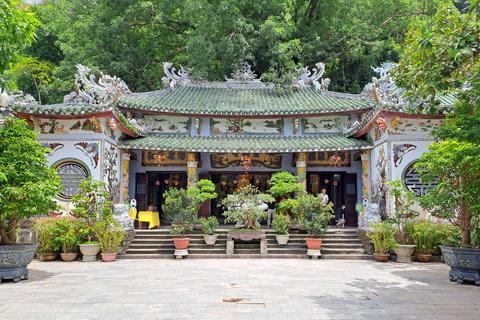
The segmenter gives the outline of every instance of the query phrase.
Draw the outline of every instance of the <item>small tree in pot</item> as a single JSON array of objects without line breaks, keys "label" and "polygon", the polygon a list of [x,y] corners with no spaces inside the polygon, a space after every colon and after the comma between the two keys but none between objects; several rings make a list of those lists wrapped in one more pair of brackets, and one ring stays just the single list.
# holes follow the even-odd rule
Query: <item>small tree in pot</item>
[{"label": "small tree in pot", "polygon": [[38,134],[31,129],[24,120],[8,119],[0,130],[0,235],[1,239],[0,252],[0,261],[9,256],[9,260],[16,259],[11,264],[19,267],[4,266],[0,265],[0,281],[4,278],[12,278],[18,282],[21,277],[28,278],[28,272],[26,266],[33,259],[36,245],[23,246],[17,246],[17,230],[23,221],[31,217],[38,217],[60,209],[54,200],[53,196],[59,193],[61,189],[60,180],[55,169],[49,167],[45,155],[48,150],[35,140]]},{"label": "small tree in pot", "polygon": [[289,239],[289,235],[288,230],[289,232],[290,221],[289,217],[283,214],[279,214],[275,216],[275,218],[272,223],[272,227],[277,231],[276,238],[278,244],[282,244],[283,245],[287,244]]},{"label": "small tree in pot", "polygon": [[103,261],[108,262],[115,260],[117,253],[118,247],[123,240],[127,232],[122,228],[121,224],[117,222],[110,218],[98,222],[95,226],[95,231],[100,243],[102,253],[101,253]]},{"label": "small tree in pot", "polygon": [[285,172],[278,172],[272,175],[270,181],[270,188],[268,192],[274,197],[280,200],[276,205],[276,209],[278,214],[290,215],[292,218],[292,220],[297,220],[298,217],[295,217],[292,208],[296,206],[299,203],[293,197],[294,193],[300,191],[304,189],[304,185],[298,182],[298,178],[292,174],[284,171]]},{"label": "small tree in pot", "polygon": [[190,239],[185,237],[185,232],[192,230],[195,221],[196,211],[194,206],[193,208],[193,198],[186,190],[177,188],[172,188],[165,193],[165,201],[164,210],[167,217],[171,223],[170,233],[175,236],[174,241],[175,247],[180,250],[187,250]]},{"label": "small tree in pot", "polygon": [[205,233],[204,238],[206,244],[209,245],[215,245],[216,240],[217,236],[215,232],[219,225],[218,219],[214,216],[211,216],[207,218],[201,218],[197,220],[197,221],[201,223],[202,229]]},{"label": "small tree in pot", "polygon": [[393,229],[389,223],[382,222],[380,223],[372,223],[368,226],[370,230],[366,233],[371,240],[374,246],[374,256],[377,262],[387,262],[390,255],[390,250],[394,250],[397,246],[397,244],[394,237],[395,229]]}]

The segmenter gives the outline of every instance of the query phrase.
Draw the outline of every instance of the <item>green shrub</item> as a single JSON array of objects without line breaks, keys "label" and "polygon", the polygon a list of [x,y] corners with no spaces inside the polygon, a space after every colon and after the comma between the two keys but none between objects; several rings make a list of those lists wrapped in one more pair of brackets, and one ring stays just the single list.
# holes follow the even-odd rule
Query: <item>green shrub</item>
[{"label": "green shrub", "polygon": [[283,235],[288,235],[288,233],[290,225],[290,220],[287,215],[279,214],[275,216],[275,218],[272,223],[272,227],[276,230],[278,234]]},{"label": "green shrub", "polygon": [[292,211],[295,215],[300,223],[307,231],[310,237],[315,238],[320,238],[324,236],[328,228],[328,223],[333,217],[333,205],[330,201],[328,204],[323,204],[321,198],[305,192],[298,193],[297,199],[298,205],[293,207]]},{"label": "green shrub", "polygon": [[117,249],[120,244],[123,240],[127,232],[122,228],[121,224],[117,222],[112,219],[108,219],[98,222],[95,226],[95,231],[97,236],[99,240],[102,253],[107,253],[111,254],[113,253],[117,253]]},{"label": "green shrub", "polygon": [[214,234],[219,225],[218,219],[214,216],[211,216],[207,218],[199,218],[197,221],[201,223],[202,229],[203,230],[205,234],[212,235]]},{"label": "green shrub", "polygon": [[434,233],[436,224],[428,220],[424,220],[419,222],[418,222],[413,225],[413,229],[411,235],[413,239],[416,246],[414,251],[419,254],[432,254],[433,246]]},{"label": "green shrub", "polygon": [[193,204],[193,197],[184,189],[172,188],[165,193],[165,200],[164,211],[171,224],[170,233],[181,238],[184,238],[186,232],[192,229],[195,222],[196,210]]},{"label": "green shrub", "polygon": [[367,235],[371,240],[374,246],[374,252],[377,254],[388,254],[390,250],[396,249],[397,245],[394,238],[395,229],[393,229],[389,223],[382,222],[377,224],[373,223],[369,224],[370,231],[367,231]]}]

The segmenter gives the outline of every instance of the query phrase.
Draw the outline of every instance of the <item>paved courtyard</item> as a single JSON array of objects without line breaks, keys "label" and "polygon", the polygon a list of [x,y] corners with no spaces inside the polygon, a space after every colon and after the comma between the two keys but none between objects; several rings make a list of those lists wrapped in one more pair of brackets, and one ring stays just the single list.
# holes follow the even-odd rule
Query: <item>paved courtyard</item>
[{"label": "paved courtyard", "polygon": [[112,263],[96,262],[32,262],[29,267],[30,279],[15,283],[9,279],[0,284],[0,319],[178,319],[413,319],[480,319],[480,288],[471,284],[461,285],[448,281],[448,267],[442,263],[420,264],[377,263],[373,261],[245,259],[188,260],[118,260]]}]

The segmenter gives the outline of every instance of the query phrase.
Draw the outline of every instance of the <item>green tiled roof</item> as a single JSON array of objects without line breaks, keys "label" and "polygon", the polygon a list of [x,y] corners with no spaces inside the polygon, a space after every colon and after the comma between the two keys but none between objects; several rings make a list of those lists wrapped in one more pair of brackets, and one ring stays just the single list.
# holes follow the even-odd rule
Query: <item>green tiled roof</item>
[{"label": "green tiled roof", "polygon": [[170,113],[195,115],[258,116],[271,116],[292,115],[334,113],[345,111],[370,109],[375,104],[373,100],[363,99],[358,95],[342,94],[325,91],[319,92],[312,87],[300,87],[293,93],[279,93],[277,89],[268,87],[252,88],[241,88],[190,86],[178,86],[173,90],[164,90],[153,93],[136,94],[119,99],[118,106],[132,109]]},{"label": "green tiled roof", "polygon": [[12,105],[12,110],[18,113],[38,114],[51,115],[66,116],[87,115],[91,114],[92,115],[105,112],[110,112],[116,116],[124,127],[133,133],[140,136],[145,136],[146,132],[142,131],[130,124],[119,109],[112,105],[102,105],[70,104],[57,104],[55,105],[49,105],[45,106],[41,105],[30,106],[26,105]]},{"label": "green tiled roof", "polygon": [[157,134],[135,139],[128,140],[124,141],[119,144],[119,148],[178,151],[201,152],[279,152],[299,152],[330,151],[371,149],[372,145],[365,141],[352,138],[347,138],[340,134],[315,135],[290,137],[280,136],[267,136],[263,135],[251,136],[213,136],[198,136],[194,137],[182,135],[165,135]]}]

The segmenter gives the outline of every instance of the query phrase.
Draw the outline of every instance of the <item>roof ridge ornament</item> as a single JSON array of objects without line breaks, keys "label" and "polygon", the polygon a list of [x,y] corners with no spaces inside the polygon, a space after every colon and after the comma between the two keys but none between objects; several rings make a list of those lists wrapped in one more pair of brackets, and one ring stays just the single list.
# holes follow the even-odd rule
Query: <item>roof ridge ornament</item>
[{"label": "roof ridge ornament", "polygon": [[394,105],[406,104],[406,100],[403,98],[404,94],[404,90],[397,86],[393,78],[390,73],[398,64],[394,63],[389,63],[383,62],[380,67],[375,68],[372,66],[372,70],[380,74],[380,78],[372,77],[372,82],[367,84],[364,88],[362,92],[362,96],[366,98],[374,99],[378,103]]},{"label": "roof ridge ornament", "polygon": [[[310,70],[306,67],[295,68],[295,71],[300,74],[300,77],[293,81],[295,85],[302,86],[306,86],[313,85],[317,91],[328,91],[328,87],[330,83],[330,79],[328,78],[321,79],[323,75],[325,71],[325,63],[319,62],[314,65],[317,67]],[[322,82],[319,82],[320,78]]]},{"label": "roof ridge ornament", "polygon": [[251,70],[251,66],[248,62],[242,61],[244,62],[241,62],[238,69],[233,73],[231,73],[231,75],[233,79],[230,79],[226,78],[227,82],[231,82],[232,80],[235,82],[245,83],[250,82],[258,82],[262,80],[258,79],[257,78],[256,80],[257,76],[254,71]]},{"label": "roof ridge ornament", "polygon": [[18,106],[34,106],[38,105],[37,101],[35,99],[32,95],[28,94],[25,94],[23,91],[19,90],[14,90],[11,95],[4,94],[9,98],[9,104],[15,105]]},{"label": "roof ridge ornament", "polygon": [[96,104],[105,105],[116,102],[119,97],[127,96],[132,93],[126,84],[121,78],[114,76],[106,75],[101,72],[101,76],[97,83],[95,80],[96,78],[94,74],[88,76],[91,72],[90,68],[81,64],[76,64],[77,72],[75,75],[75,91],[72,92],[64,97],[64,103]]},{"label": "roof ridge ornament", "polygon": [[184,85],[191,83],[191,79],[190,75],[193,69],[194,68],[189,68],[185,69],[181,64],[180,69],[176,74],[176,68],[172,68],[171,71],[169,70],[174,64],[170,62],[163,62],[163,69],[166,76],[162,78],[162,80],[165,89],[174,89],[175,85],[179,84]]}]

